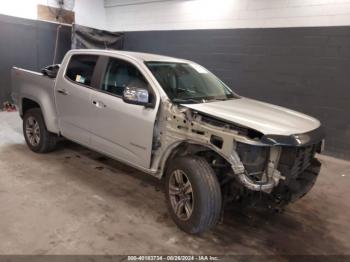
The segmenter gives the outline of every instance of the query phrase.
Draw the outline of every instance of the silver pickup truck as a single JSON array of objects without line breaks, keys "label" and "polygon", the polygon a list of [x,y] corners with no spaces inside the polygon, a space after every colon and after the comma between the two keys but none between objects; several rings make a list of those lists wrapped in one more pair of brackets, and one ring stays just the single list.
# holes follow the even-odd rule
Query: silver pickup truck
[{"label": "silver pickup truck", "polygon": [[67,53],[62,63],[37,73],[17,68],[12,68],[12,96],[23,120],[23,133],[30,149],[40,154],[54,150],[59,137],[64,137],[118,160],[165,181],[165,191],[171,216],[177,225],[184,231],[194,234],[201,233],[211,228],[218,222],[227,203],[237,202],[279,208],[304,196],[312,187],[319,173],[320,163],[314,156],[323,149],[324,134],[320,122],[309,116],[284,108],[239,96],[205,68],[191,61],[150,54],[118,51],[92,50],[74,50]]}]

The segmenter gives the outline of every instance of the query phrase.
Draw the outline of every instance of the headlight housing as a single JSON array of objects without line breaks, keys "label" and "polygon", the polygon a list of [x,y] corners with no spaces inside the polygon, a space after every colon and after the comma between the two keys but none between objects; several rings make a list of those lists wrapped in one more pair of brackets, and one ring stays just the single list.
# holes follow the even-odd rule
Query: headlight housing
[{"label": "headlight housing", "polygon": [[241,143],[237,142],[236,150],[238,155],[239,155],[240,159],[244,166],[248,176],[255,179],[260,181],[262,177],[263,173],[265,169],[269,154],[269,147],[259,146]]}]

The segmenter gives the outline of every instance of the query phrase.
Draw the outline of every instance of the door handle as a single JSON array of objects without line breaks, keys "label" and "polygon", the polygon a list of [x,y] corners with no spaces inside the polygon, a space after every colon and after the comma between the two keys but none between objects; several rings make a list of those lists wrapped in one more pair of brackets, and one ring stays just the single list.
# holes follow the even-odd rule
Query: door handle
[{"label": "door handle", "polygon": [[68,95],[68,92],[64,89],[58,89],[57,92],[63,95]]},{"label": "door handle", "polygon": [[103,102],[99,101],[92,100],[94,101],[92,102],[95,106],[99,108],[103,108],[107,107]]}]

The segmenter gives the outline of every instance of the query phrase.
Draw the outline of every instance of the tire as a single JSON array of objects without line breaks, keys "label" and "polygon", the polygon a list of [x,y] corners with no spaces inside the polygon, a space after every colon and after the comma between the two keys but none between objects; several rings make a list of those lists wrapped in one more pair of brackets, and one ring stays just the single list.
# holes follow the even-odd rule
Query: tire
[{"label": "tire", "polygon": [[23,132],[26,142],[28,146],[33,152],[40,153],[47,153],[52,151],[56,148],[57,142],[57,135],[49,132],[46,127],[40,108],[34,108],[28,110],[25,114],[23,118]]},{"label": "tire", "polygon": [[[222,201],[221,189],[217,178],[213,170],[207,162],[202,158],[194,156],[195,157],[182,157],[172,160],[166,171],[165,190],[169,211],[174,221],[179,228],[190,234],[200,234],[213,228],[218,222],[220,217]],[[181,192],[179,184],[180,176],[184,186]],[[188,190],[190,184],[193,190]]]}]

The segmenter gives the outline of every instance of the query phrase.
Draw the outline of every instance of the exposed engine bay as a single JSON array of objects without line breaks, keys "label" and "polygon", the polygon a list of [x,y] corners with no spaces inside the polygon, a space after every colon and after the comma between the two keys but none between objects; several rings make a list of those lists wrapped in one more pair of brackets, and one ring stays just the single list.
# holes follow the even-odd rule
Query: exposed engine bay
[{"label": "exposed engine bay", "polygon": [[286,143],[289,138],[280,137],[280,142],[275,138],[273,143],[261,132],[216,118],[188,108],[170,103],[165,103],[157,121],[154,135],[153,152],[153,167],[159,164],[163,170],[167,162],[176,156],[197,155],[205,158],[212,166],[219,178],[226,201],[243,201],[252,204],[259,203],[269,207],[281,207],[302,197],[309,191],[315,182],[320,169],[320,162],[315,158],[315,154],[321,151],[323,134],[321,132],[311,137],[306,134],[302,135],[308,139],[302,142],[299,138],[300,145]]}]

